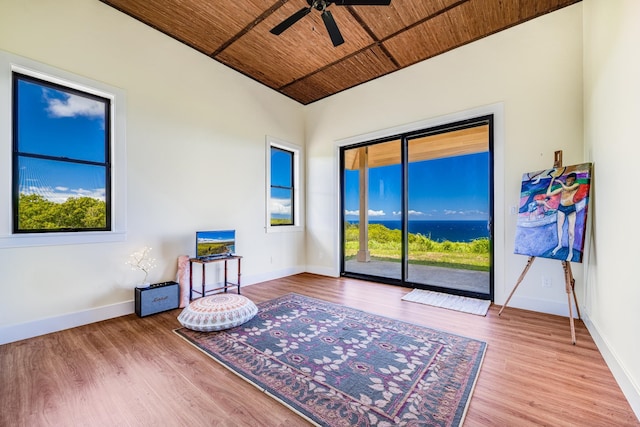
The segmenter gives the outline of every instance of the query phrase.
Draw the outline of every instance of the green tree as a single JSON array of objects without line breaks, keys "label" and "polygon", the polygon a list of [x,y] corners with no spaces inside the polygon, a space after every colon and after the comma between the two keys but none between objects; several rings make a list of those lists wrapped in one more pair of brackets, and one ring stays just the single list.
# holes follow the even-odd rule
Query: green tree
[{"label": "green tree", "polygon": [[18,214],[18,229],[25,230],[64,229],[68,228],[75,229],[105,228],[106,224],[106,202],[88,197],[69,198],[64,203],[57,203],[47,200],[43,196],[35,194],[21,194],[19,199]]}]

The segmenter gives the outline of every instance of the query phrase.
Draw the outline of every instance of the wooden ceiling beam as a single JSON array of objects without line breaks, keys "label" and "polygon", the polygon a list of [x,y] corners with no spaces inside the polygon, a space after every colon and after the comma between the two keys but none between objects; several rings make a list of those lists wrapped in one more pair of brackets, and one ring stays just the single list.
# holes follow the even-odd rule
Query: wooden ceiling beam
[{"label": "wooden ceiling beam", "polygon": [[245,27],[239,32],[220,46],[217,50],[213,52],[210,56],[215,59],[218,54],[223,51],[229,46],[242,37],[250,31],[257,25],[273,14],[276,10],[283,6],[288,0],[279,0],[270,7],[270,8],[265,11],[252,22]]},{"label": "wooden ceiling beam", "polygon": [[374,40],[377,45],[381,47],[382,50],[387,57],[395,66],[399,68],[400,66],[391,53],[381,43],[377,36],[370,27],[354,9],[353,7],[347,7],[347,9],[359,24],[370,36]]}]

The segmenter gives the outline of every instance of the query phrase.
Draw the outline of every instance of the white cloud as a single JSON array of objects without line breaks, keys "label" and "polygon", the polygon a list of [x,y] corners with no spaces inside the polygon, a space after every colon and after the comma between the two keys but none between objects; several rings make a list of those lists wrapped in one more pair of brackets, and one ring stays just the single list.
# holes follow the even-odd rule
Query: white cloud
[{"label": "white cloud", "polygon": [[472,210],[446,210],[444,211],[445,215],[452,215],[469,216],[473,216],[486,215],[486,212],[474,209],[470,209]]},{"label": "white cloud", "polygon": [[72,94],[67,95],[66,99],[53,98],[49,96],[49,91],[44,90],[44,97],[48,104],[47,111],[52,117],[60,118],[63,117],[72,117],[83,116],[91,118],[104,118],[105,112],[104,103],[88,98]]},{"label": "white cloud", "polygon": [[[408,216],[421,216],[425,215],[425,213],[420,211],[413,210],[409,210],[408,214],[410,215]],[[398,216],[402,215],[402,211],[394,211],[392,212],[393,216]]]},{"label": "white cloud", "polygon": [[89,197],[104,200],[105,192],[105,188],[99,189],[93,189],[91,190],[80,188],[74,189],[69,190],[69,193],[73,194],[77,197]]},{"label": "white cloud", "polygon": [[469,210],[464,212],[465,215],[486,215],[486,212],[484,212],[480,210]]},{"label": "white cloud", "polygon": [[273,214],[291,214],[291,199],[283,199],[271,198],[271,208],[270,212]]},{"label": "white cloud", "polygon": [[[372,209],[368,210],[368,216],[373,217],[380,216],[384,216],[386,215],[384,211],[382,210],[370,210]],[[352,216],[359,216],[359,210],[345,210],[345,215]]]},{"label": "white cloud", "polygon": [[86,189],[80,188],[74,189],[70,189],[66,187],[59,186],[54,188],[50,187],[35,186],[21,187],[21,194],[37,194],[50,201],[56,203],[64,203],[68,198],[90,197],[101,201],[105,201],[106,188]]}]

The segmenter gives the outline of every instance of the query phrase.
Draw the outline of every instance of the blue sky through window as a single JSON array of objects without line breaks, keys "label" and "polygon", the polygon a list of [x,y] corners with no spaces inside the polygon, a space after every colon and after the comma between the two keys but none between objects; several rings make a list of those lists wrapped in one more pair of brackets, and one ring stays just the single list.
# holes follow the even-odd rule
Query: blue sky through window
[{"label": "blue sky through window", "polygon": [[[108,111],[108,101],[89,95],[85,96],[28,80],[18,79],[18,94],[17,115],[18,151],[24,153],[66,158],[85,161],[104,163],[106,159],[105,123]],[[39,194],[54,202],[63,202],[70,197],[90,197],[105,201],[106,181],[105,167],[20,156],[19,161],[19,190],[21,194]]]},{"label": "blue sky through window", "polygon": [[[489,152],[472,154],[410,163],[408,173],[409,221],[419,220],[487,220],[489,215]],[[401,195],[401,166],[397,165],[369,168],[369,220],[400,220],[402,208]],[[357,221],[359,213],[359,170],[345,170],[345,218],[349,221]]]},{"label": "blue sky through window", "polygon": [[[271,149],[271,195],[270,206],[271,218],[284,219],[292,220],[292,211],[293,195],[290,188],[293,187],[292,178],[293,180],[293,161],[294,153],[286,150],[273,147]],[[278,187],[289,187],[287,188],[276,188]]]}]

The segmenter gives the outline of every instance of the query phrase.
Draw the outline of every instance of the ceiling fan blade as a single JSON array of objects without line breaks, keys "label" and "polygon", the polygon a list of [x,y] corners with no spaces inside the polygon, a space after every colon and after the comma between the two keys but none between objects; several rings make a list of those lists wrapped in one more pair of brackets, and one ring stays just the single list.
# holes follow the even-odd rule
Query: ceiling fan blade
[{"label": "ceiling fan blade", "polygon": [[311,7],[301,9],[270,30],[271,33],[275,35],[279,35],[299,20],[306,16],[311,11]]},{"label": "ceiling fan blade", "polygon": [[321,15],[330,37],[334,47],[338,46],[344,43],[344,40],[336,23],[330,11],[325,10]]},{"label": "ceiling fan blade", "polygon": [[332,3],[341,6],[386,6],[391,4],[391,0],[333,0]]}]

